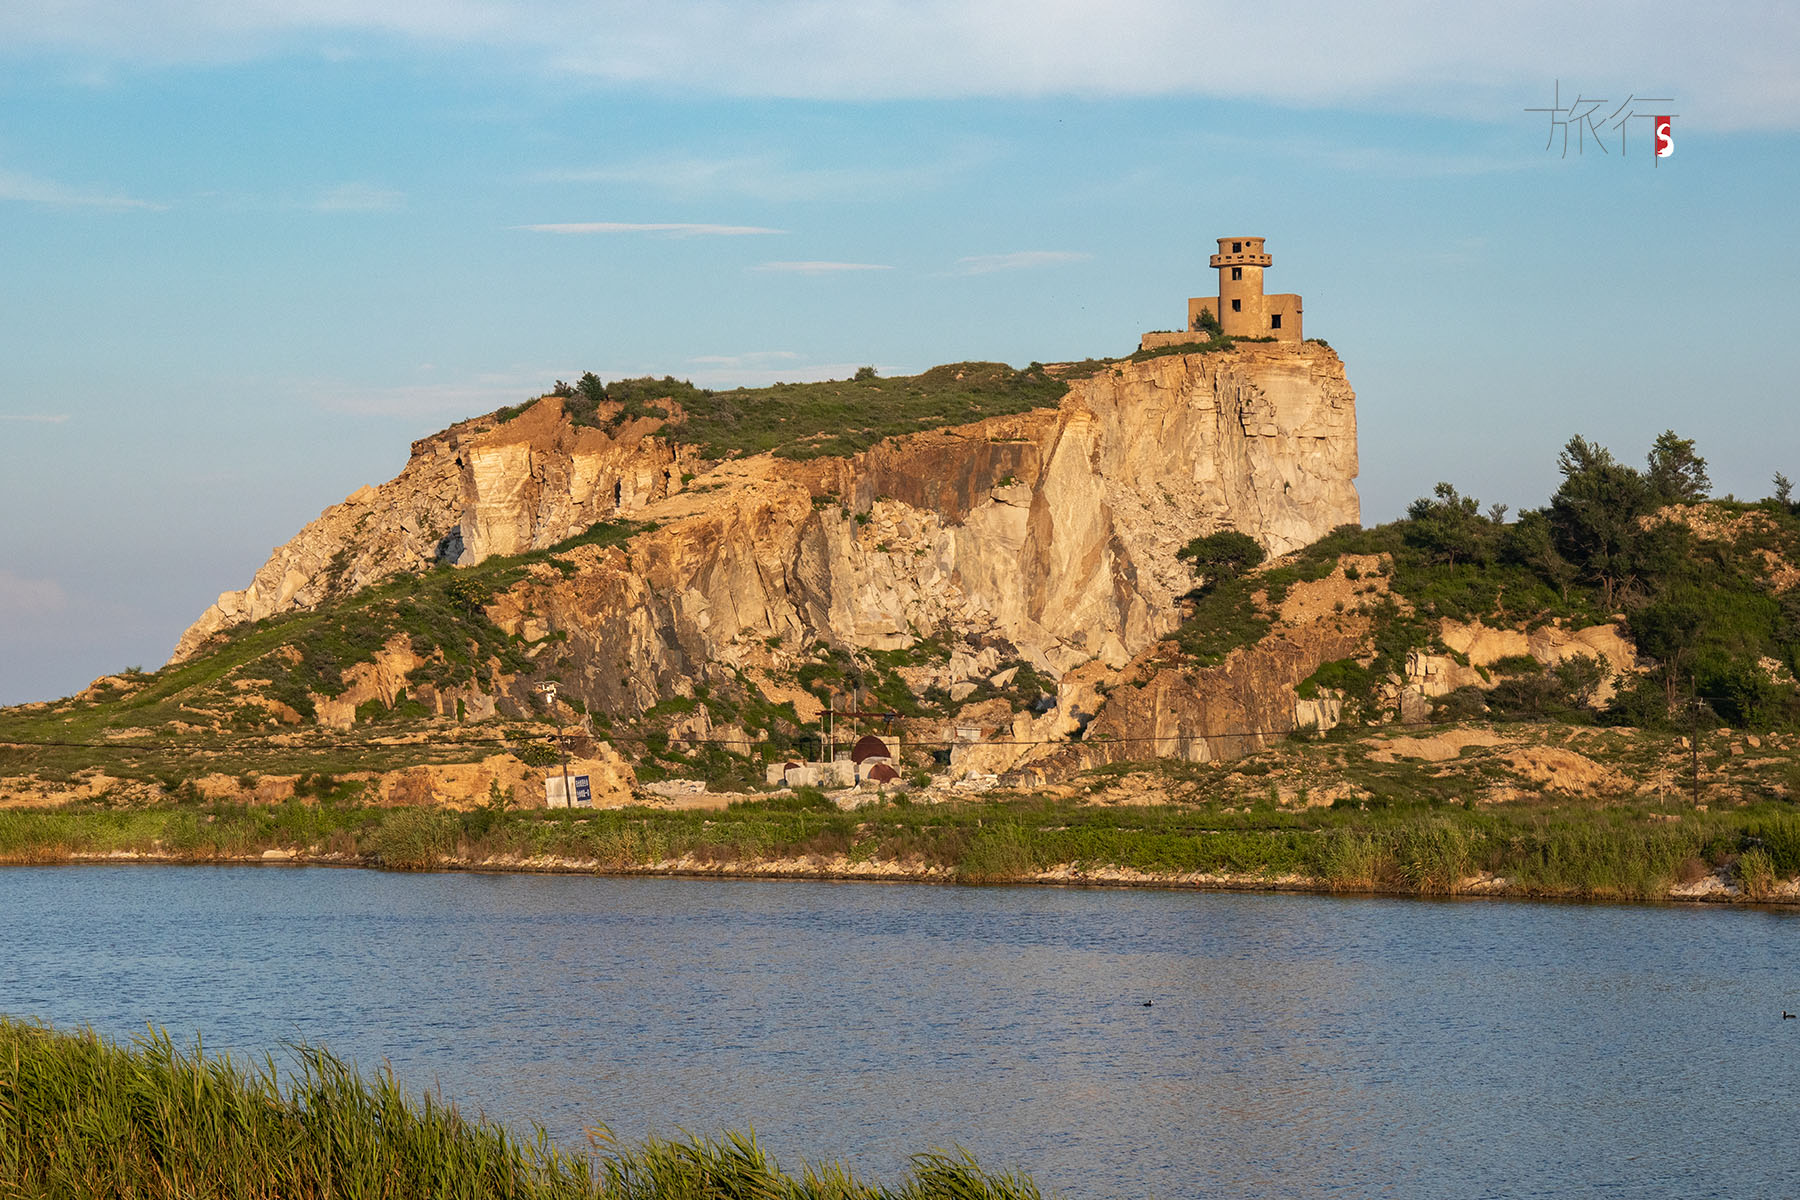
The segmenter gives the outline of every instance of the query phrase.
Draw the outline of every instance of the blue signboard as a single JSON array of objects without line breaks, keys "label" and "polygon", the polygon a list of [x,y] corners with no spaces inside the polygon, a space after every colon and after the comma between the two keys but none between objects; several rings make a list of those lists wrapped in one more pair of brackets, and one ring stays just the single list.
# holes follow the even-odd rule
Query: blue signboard
[{"label": "blue signboard", "polygon": [[576,775],[573,779],[575,793],[574,807],[588,808],[592,806],[590,779],[589,775]]}]

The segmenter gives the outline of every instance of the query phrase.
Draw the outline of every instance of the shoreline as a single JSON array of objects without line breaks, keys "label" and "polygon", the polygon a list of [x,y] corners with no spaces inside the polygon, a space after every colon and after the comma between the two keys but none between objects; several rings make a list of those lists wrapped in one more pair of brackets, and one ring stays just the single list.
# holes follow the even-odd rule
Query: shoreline
[{"label": "shoreline", "polygon": [[1409,889],[1341,887],[1308,875],[1214,872],[1150,872],[1119,866],[1083,867],[1071,864],[977,880],[961,878],[953,867],[831,857],[779,858],[740,862],[703,862],[690,858],[638,866],[611,865],[600,860],[550,856],[444,856],[429,866],[391,867],[370,855],[276,849],[246,855],[198,855],[151,850],[73,851],[54,856],[0,854],[0,868],[115,865],[273,867],[329,867],[411,874],[437,873],[590,875],[599,877],[717,879],[822,882],[925,884],[943,886],[1029,886],[1143,889],[1232,893],[1266,892],[1356,898],[1441,900],[1470,899],[1628,904],[1714,904],[1788,908],[1800,907],[1800,878],[1780,882],[1765,896],[1749,896],[1717,872],[1690,884],[1678,884],[1659,897],[1609,895],[1518,886],[1506,877],[1483,873],[1460,879],[1451,889]]}]

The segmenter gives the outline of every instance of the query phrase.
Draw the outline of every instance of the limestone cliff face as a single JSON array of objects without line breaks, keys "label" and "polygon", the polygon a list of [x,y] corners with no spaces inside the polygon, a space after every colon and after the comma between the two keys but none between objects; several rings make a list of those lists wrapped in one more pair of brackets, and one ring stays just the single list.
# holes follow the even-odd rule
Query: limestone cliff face
[{"label": "limestone cliff face", "polygon": [[1344,556],[1324,578],[1294,584],[1276,611],[1269,636],[1233,652],[1218,666],[1193,670],[1171,643],[1153,646],[1112,681],[1079,742],[1064,747],[1044,746],[1021,752],[1006,767],[1029,765],[1048,777],[1107,763],[1160,757],[1202,762],[1230,759],[1252,752],[1306,723],[1324,729],[1338,723],[1342,701],[1326,692],[1311,701],[1298,697],[1297,686],[1325,662],[1367,655],[1373,625],[1360,600],[1389,597],[1378,556]]},{"label": "limestone cliff face", "polygon": [[469,565],[489,557],[549,546],[607,517],[632,513],[679,486],[675,455],[664,441],[645,437],[659,422],[631,421],[611,436],[592,428],[576,428],[564,420],[560,403],[551,397],[498,428],[484,418],[465,422],[414,443],[408,464],[396,478],[382,485],[365,487],[329,509],[271,556],[246,589],[223,593],[182,636],[170,660],[177,663],[193,656],[213,633],[241,623],[308,608],[400,574],[446,563]]},{"label": "limestone cliff face", "polygon": [[184,636],[176,658],[192,654],[212,632],[446,559],[462,565],[553,544],[599,520],[624,516],[657,524],[622,548],[570,551],[573,574],[545,565],[495,603],[489,614],[530,641],[562,634],[564,682],[591,705],[642,707],[710,671],[784,666],[784,655],[814,643],[891,650],[934,632],[956,635],[961,645],[996,644],[1058,676],[1094,660],[1117,669],[1176,625],[1179,597],[1194,581],[1175,551],[1196,535],[1234,527],[1281,554],[1359,517],[1354,396],[1335,353],[1314,345],[1245,345],[1229,352],[1125,362],[1073,383],[1059,407],[891,440],[853,458],[794,462],[763,456],[708,465],[655,436],[652,421],[609,434],[570,426],[553,399],[492,430],[472,421],[419,443],[401,476],[331,509],[273,556],[246,591],[227,594]]}]

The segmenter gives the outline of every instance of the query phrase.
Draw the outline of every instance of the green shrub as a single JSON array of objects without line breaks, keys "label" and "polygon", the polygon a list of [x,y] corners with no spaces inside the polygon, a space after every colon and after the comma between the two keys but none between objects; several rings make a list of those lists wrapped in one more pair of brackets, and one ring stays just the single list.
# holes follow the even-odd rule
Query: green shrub
[{"label": "green shrub", "polygon": [[1363,696],[1371,690],[1376,680],[1374,672],[1352,657],[1324,662],[1296,687],[1297,694],[1304,699],[1316,699],[1321,689],[1327,689],[1353,696]]},{"label": "green shrub", "polygon": [[[860,368],[850,380],[713,391],[671,377],[619,380],[602,386],[589,374],[577,388],[578,398],[564,403],[572,421],[614,430],[633,417],[668,420],[657,435],[697,448],[709,459],[769,452],[796,459],[853,454],[888,437],[1056,405],[1068,388],[1037,363],[1019,372],[1004,364],[968,362],[938,366],[921,374],[883,379],[870,367]],[[614,416],[602,422],[596,414],[604,402],[620,406]]]},{"label": "green shrub", "polygon": [[453,848],[457,822],[455,815],[448,812],[425,809],[397,809],[386,814],[375,833],[372,852],[383,867],[398,870],[427,870],[437,867]]},{"label": "green shrub", "polygon": [[1254,598],[1254,580],[1228,575],[1195,594],[1192,611],[1173,635],[1183,652],[1199,666],[1214,666],[1223,662],[1233,650],[1254,644],[1266,636],[1272,625],[1270,618],[1258,608]]},{"label": "green shrub", "polygon": [[1745,829],[1746,839],[1759,846],[1768,854],[1772,868],[1785,877],[1800,875],[1800,815],[1776,815],[1749,821]]},{"label": "green shrub", "polygon": [[1739,855],[1736,865],[1736,873],[1739,886],[1744,895],[1754,899],[1764,899],[1773,893],[1777,875],[1771,855],[1761,847],[1751,847]]},{"label": "green shrub", "polygon": [[1432,823],[1408,827],[1396,837],[1392,847],[1397,875],[1420,894],[1452,894],[1459,890],[1463,879],[1474,872],[1474,846],[1470,832],[1461,826],[1447,823]]},{"label": "green shrub", "polygon": [[513,749],[514,756],[527,766],[538,768],[545,768],[561,762],[561,754],[557,747],[542,741],[532,741]]},{"label": "green shrub", "polygon": [[1255,539],[1235,530],[1222,530],[1211,534],[1194,538],[1177,552],[1177,558],[1191,561],[1196,571],[1208,579],[1236,576],[1262,563],[1267,554]]},{"label": "green shrub", "polygon": [[997,883],[1026,879],[1034,875],[1038,867],[1031,838],[1018,824],[1004,823],[979,830],[969,841],[958,864],[957,874],[959,881],[972,884]]},{"label": "green shrub", "polygon": [[1372,836],[1345,830],[1337,830],[1324,837],[1314,872],[1332,891],[1372,891],[1384,886],[1395,867],[1388,850]]}]

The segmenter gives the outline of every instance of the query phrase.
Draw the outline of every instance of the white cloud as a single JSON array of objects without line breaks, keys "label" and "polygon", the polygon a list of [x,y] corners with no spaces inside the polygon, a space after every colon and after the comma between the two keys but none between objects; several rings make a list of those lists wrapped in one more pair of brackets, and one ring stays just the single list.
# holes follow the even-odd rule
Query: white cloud
[{"label": "white cloud", "polygon": [[61,424],[69,421],[69,414],[0,414],[0,421],[24,423],[53,424]]},{"label": "white cloud", "polygon": [[166,206],[126,196],[73,186],[18,172],[0,170],[0,199],[34,204],[55,208],[92,208],[112,210],[137,210],[162,211]]},{"label": "white cloud", "polygon": [[759,271],[804,274],[826,274],[892,270],[889,265],[826,261],[774,261],[758,264],[754,269]]},{"label": "white cloud", "polygon": [[1092,258],[1091,253],[1068,251],[1034,250],[1009,253],[971,256],[958,259],[955,265],[955,274],[972,275],[1062,265]]},{"label": "white cloud", "polygon": [[61,584],[54,580],[26,578],[8,571],[0,571],[0,616],[9,620],[38,617],[62,610],[68,603],[68,596]]},{"label": "white cloud", "polygon": [[900,192],[916,192],[941,185],[951,178],[991,160],[991,151],[973,139],[960,143],[948,156],[938,161],[899,167],[843,166],[796,166],[770,155],[741,155],[721,157],[667,155],[625,162],[542,172],[533,177],[537,182],[639,186],[678,196],[739,195],[769,202],[878,199]]},{"label": "white cloud", "polygon": [[324,213],[358,213],[399,211],[405,207],[406,195],[400,191],[361,182],[347,182],[325,190],[309,205],[316,211]]},{"label": "white cloud", "polygon": [[797,361],[802,357],[797,352],[784,350],[770,351],[754,351],[736,355],[706,355],[692,357],[687,361],[716,368],[738,368],[753,367],[757,369],[767,368],[779,363]]},{"label": "white cloud", "polygon": [[1591,91],[1675,96],[1678,111],[1694,129],[1800,129],[1800,7],[1784,4],[1717,6],[1682,0],[1595,0],[1575,8],[1555,0],[1474,6],[1403,0],[1357,5],[1311,0],[1256,6],[1209,0],[893,0],[516,0],[396,0],[380,5],[322,0],[11,0],[0,8],[0,44],[8,57],[43,50],[140,63],[211,62],[293,51],[357,53],[362,39],[409,42],[425,53],[471,47],[523,74],[552,69],[612,86],[651,86],[696,94],[865,100],[983,96],[1185,96],[1256,100],[1302,107],[1360,106],[1499,122],[1547,92],[1555,75]]},{"label": "white cloud", "polygon": [[472,417],[538,397],[548,390],[554,380],[554,370],[519,370],[452,380],[426,380],[392,385],[353,384],[329,381],[304,381],[288,384],[288,390],[301,400],[308,400],[327,411],[354,415],[457,420]]},{"label": "white cloud", "polygon": [[526,231],[571,235],[647,233],[665,234],[674,237],[703,236],[735,236],[781,234],[783,230],[762,227],[699,223],[671,222],[641,223],[615,222],[583,222],[532,224],[514,227]]}]

